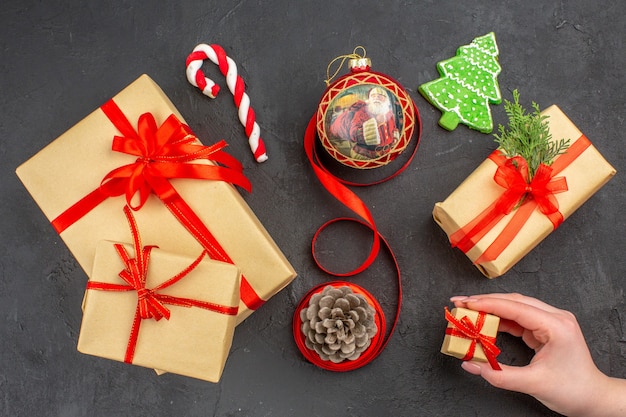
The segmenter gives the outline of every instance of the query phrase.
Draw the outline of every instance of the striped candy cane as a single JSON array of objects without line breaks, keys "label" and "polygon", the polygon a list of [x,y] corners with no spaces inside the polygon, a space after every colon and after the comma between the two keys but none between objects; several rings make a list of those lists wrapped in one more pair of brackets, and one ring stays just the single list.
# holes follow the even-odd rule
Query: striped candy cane
[{"label": "striped candy cane", "polygon": [[204,94],[211,98],[215,98],[220,90],[219,86],[205,76],[201,69],[204,60],[208,59],[217,64],[221,72],[226,78],[226,83],[234,97],[235,105],[237,106],[239,119],[245,130],[251,150],[256,161],[260,163],[268,159],[263,141],[260,137],[260,129],[255,120],[254,110],[250,106],[250,99],[244,91],[245,87],[243,79],[237,73],[237,67],[234,61],[228,57],[222,47],[215,45],[199,44],[188,57],[186,61],[186,75],[189,82],[200,89]]}]

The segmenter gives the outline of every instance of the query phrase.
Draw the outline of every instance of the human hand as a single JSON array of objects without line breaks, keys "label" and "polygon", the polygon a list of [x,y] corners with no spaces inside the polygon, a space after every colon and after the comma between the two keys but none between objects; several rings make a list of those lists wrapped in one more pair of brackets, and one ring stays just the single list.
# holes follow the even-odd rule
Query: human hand
[{"label": "human hand", "polygon": [[611,378],[600,372],[594,363],[579,325],[574,315],[567,311],[559,309],[536,299],[518,294],[486,294],[471,296],[455,296],[450,299],[456,306],[493,314],[500,317],[499,330],[521,338],[536,353],[529,364],[521,367],[502,365],[502,371],[494,370],[486,363],[466,361],[461,366],[469,373],[481,376],[495,387],[529,394],[554,411],[570,416],[626,416],[626,380]]}]

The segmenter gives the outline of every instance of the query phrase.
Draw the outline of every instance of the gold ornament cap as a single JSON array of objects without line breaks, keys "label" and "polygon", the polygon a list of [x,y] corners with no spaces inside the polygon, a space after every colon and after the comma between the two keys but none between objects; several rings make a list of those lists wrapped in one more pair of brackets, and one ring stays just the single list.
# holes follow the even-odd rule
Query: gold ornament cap
[{"label": "gold ornament cap", "polygon": [[363,69],[371,67],[371,59],[366,57],[358,57],[360,58],[356,58],[350,59],[348,64],[350,69]]}]

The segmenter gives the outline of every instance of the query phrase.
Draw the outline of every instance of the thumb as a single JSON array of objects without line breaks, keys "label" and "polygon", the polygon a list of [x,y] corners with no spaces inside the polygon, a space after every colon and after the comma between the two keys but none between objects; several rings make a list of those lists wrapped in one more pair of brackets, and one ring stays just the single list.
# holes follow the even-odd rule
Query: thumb
[{"label": "thumb", "polygon": [[488,363],[471,361],[464,361],[461,366],[466,371],[474,375],[479,375],[493,386],[498,388],[525,393],[529,394],[532,389],[535,385],[534,379],[528,369],[524,367],[511,366],[500,364],[502,370],[494,370]]}]

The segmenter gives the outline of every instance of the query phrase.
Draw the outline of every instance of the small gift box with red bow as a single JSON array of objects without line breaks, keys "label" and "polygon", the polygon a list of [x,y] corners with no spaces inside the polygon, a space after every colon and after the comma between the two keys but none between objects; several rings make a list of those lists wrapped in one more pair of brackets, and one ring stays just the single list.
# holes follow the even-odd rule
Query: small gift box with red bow
[{"label": "small gift box with red bow", "polygon": [[131,222],[133,245],[101,240],[96,249],[93,272],[88,282],[83,304],[83,318],[78,343],[78,350],[84,353],[215,382],[219,381],[231,346],[239,302],[240,270],[232,264],[210,260],[203,250],[195,257],[174,254],[161,250],[154,246],[143,246],[129,209],[126,213]]},{"label": "small gift box with red bow", "polygon": [[497,370],[501,369],[497,361],[497,357],[500,352],[496,345],[496,339],[500,318],[494,315],[462,308],[455,308],[450,311],[446,308],[445,311],[445,316],[448,323],[444,340],[442,345],[441,352],[447,355],[453,356],[466,361],[468,360],[485,362],[489,362],[493,369]]},{"label": "small gift box with red bow", "polygon": [[234,186],[250,189],[250,183],[243,174],[241,164],[222,150],[226,143],[219,142],[211,146],[204,146],[185,123],[182,117],[160,88],[146,74],[142,76],[19,167],[17,174],[87,274],[91,276],[97,243],[102,240],[121,242],[127,241],[128,229],[122,210],[126,204],[133,208],[146,241],[157,242],[163,251],[191,256],[206,251],[210,258],[235,264],[242,272],[240,293],[241,300],[237,321],[240,322],[295,278],[295,271]]},{"label": "small gift box with red bow", "polygon": [[615,170],[589,141],[557,106],[553,105],[540,113],[546,117],[552,140],[569,139],[569,147],[549,165],[542,165],[533,178],[529,178],[524,160],[520,158],[506,158],[498,148],[442,202],[436,203],[433,212],[434,219],[446,233],[452,245],[462,250],[481,272],[488,278],[495,278],[505,273],[527,254],[615,175]]}]

